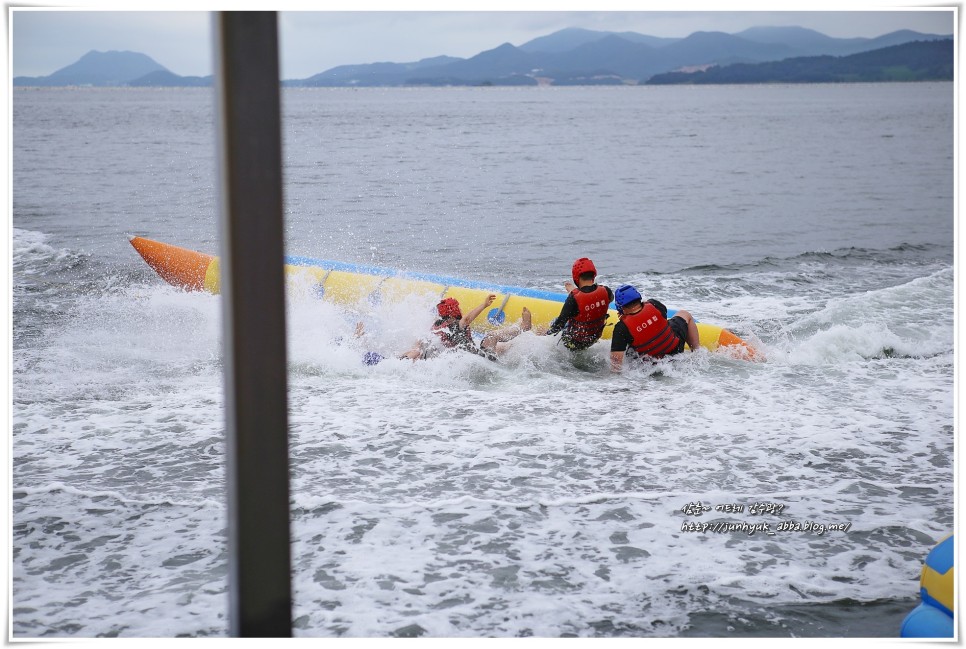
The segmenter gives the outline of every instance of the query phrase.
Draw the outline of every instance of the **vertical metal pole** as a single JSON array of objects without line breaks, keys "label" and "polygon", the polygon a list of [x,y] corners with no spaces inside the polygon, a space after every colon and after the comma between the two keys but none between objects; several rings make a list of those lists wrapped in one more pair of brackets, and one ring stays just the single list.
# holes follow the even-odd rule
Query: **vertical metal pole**
[{"label": "vertical metal pole", "polygon": [[230,633],[236,637],[291,637],[291,598],[287,414],[287,379],[283,245],[280,105],[277,22],[275,12],[222,12],[215,18],[219,126],[221,277],[223,307],[229,545]]}]

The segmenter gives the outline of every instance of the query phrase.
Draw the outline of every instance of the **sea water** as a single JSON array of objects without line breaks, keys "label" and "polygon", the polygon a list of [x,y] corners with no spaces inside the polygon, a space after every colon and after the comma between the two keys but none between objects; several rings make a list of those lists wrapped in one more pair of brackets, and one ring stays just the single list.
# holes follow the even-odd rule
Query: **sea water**
[{"label": "sea water", "polygon": [[[459,353],[416,363],[394,359],[432,323],[432,298],[344,309],[293,286],[287,303],[294,634],[321,637],[892,636],[917,601],[921,561],[953,524],[953,85],[946,83],[722,87],[345,89],[283,91],[286,252],[561,292],[575,258],[589,255],[610,287],[626,284],[747,339],[766,357],[763,363],[703,351],[611,374],[606,341],[574,356],[553,338],[522,334],[499,364]],[[167,286],[126,241],[131,233],[214,254],[218,249],[214,96],[210,89],[16,89],[13,96],[12,637],[223,636],[228,634],[224,427],[220,297]],[[390,357],[374,367],[360,362],[369,349]]]}]

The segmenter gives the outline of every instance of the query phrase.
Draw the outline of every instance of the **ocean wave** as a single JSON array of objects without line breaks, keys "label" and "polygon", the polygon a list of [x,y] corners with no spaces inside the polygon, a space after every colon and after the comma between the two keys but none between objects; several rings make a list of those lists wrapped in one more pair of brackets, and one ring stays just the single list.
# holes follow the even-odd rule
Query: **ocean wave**
[{"label": "ocean wave", "polygon": [[49,235],[41,232],[26,230],[14,227],[12,231],[12,255],[15,274],[20,273],[26,275],[46,272],[52,263],[58,270],[68,270],[87,256],[62,248],[55,248],[48,243]]},{"label": "ocean wave", "polygon": [[850,247],[827,250],[807,251],[787,257],[766,256],[754,261],[729,264],[702,264],[688,267],[676,272],[694,275],[751,273],[776,269],[783,269],[818,262],[822,264],[840,266],[872,262],[878,264],[914,264],[943,262],[952,264],[952,247],[933,244],[912,244],[904,243],[890,248],[881,249]]},{"label": "ocean wave", "polygon": [[946,268],[901,284],[850,296],[833,298],[820,308],[797,318],[785,326],[784,332],[799,359],[823,362],[859,358],[926,358],[951,353],[953,344],[953,269]]},{"label": "ocean wave", "polygon": [[104,499],[109,499],[123,505],[134,506],[147,506],[182,507],[224,510],[226,506],[224,502],[220,502],[204,499],[196,501],[178,501],[170,499],[152,499],[148,500],[132,498],[120,492],[109,490],[83,490],[58,481],[46,484],[28,487],[20,486],[15,487],[12,492],[12,497],[14,501],[31,496],[62,493],[78,496],[90,501],[98,501],[102,507]]}]

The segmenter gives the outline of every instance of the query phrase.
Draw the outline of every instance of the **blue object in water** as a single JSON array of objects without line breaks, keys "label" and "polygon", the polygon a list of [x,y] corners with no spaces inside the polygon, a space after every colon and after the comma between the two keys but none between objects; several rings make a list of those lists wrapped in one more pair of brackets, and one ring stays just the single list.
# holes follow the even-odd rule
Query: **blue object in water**
[{"label": "blue object in water", "polygon": [[487,318],[490,323],[496,325],[503,324],[506,317],[505,312],[498,308],[492,308],[488,313]]},{"label": "blue object in water", "polygon": [[384,359],[384,357],[378,353],[370,351],[365,354],[363,358],[363,363],[368,366],[376,365]]},{"label": "blue object in water", "polygon": [[920,581],[920,590],[921,604],[906,616],[900,628],[900,636],[912,638],[954,638],[954,535],[949,535],[931,550],[924,561]]},{"label": "blue object in water", "polygon": [[937,607],[925,604],[920,604],[903,619],[900,631],[900,636],[906,638],[952,638],[954,633],[953,624],[953,618],[945,613]]}]

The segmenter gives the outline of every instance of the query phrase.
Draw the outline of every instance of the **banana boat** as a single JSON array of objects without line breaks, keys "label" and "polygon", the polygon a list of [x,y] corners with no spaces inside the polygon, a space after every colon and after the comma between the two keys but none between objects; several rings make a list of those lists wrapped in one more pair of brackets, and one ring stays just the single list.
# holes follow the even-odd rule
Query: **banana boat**
[{"label": "banana boat", "polygon": [[[473,328],[485,331],[519,319],[525,306],[531,311],[533,326],[549,325],[559,314],[567,294],[494,284],[428,274],[403,272],[374,266],[317,259],[285,256],[285,271],[287,279],[310,285],[319,297],[346,306],[356,305],[367,300],[372,304],[382,301],[395,301],[411,295],[428,295],[439,299],[450,297],[457,299],[465,309],[474,308],[490,294],[497,294],[494,306]],[[192,291],[220,292],[219,260],[216,256],[133,235],[129,241],[147,264],[163,279],[173,286]],[[701,346],[713,351],[723,347],[732,348],[742,358],[755,358],[755,350],[741,338],[724,328],[698,321]],[[618,321],[617,311],[611,302],[607,321],[611,325]],[[602,338],[610,339],[612,327],[606,326]],[[669,309],[668,318],[675,313]]]}]

